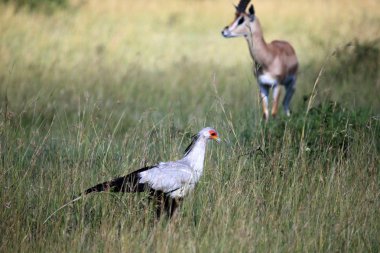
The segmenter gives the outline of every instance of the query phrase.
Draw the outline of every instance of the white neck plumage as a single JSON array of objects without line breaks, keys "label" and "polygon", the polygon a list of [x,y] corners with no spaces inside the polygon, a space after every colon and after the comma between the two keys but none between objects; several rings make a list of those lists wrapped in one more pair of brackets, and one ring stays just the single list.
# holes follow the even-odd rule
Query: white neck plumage
[{"label": "white neck plumage", "polygon": [[184,162],[188,163],[194,170],[197,174],[199,176],[202,174],[203,170],[205,155],[207,140],[207,138],[206,138],[198,136],[194,138],[192,142],[186,150],[185,155],[181,160]]}]

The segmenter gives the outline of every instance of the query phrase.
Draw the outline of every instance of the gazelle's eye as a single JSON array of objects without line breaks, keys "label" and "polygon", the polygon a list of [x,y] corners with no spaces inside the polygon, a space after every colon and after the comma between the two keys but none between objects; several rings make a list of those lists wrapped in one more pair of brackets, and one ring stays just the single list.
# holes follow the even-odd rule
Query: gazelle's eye
[{"label": "gazelle's eye", "polygon": [[244,16],[240,17],[240,19],[238,21],[238,25],[241,25],[244,21]]}]

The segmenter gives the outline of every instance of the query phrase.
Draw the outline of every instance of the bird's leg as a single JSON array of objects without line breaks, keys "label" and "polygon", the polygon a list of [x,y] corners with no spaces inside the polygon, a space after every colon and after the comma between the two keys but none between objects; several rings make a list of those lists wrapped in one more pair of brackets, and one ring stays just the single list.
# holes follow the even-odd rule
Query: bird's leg
[{"label": "bird's leg", "polygon": [[176,207],[175,199],[169,198],[171,197],[167,197],[166,196],[164,205],[165,211],[166,213],[169,219],[170,219],[175,211]]},{"label": "bird's leg", "polygon": [[165,204],[165,198],[163,192],[157,193],[158,192],[154,193],[155,198],[154,199],[154,204],[156,209],[156,213],[155,216],[156,220],[159,220],[161,217]]},{"label": "bird's leg", "polygon": [[167,209],[166,211],[169,218],[174,218],[176,217],[178,212],[178,208],[182,200],[182,198],[169,199],[168,197],[167,205]]}]

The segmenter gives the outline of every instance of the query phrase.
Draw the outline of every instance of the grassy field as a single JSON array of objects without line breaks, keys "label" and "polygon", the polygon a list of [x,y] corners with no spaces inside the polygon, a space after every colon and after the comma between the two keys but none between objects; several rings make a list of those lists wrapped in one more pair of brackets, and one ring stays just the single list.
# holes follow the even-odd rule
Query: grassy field
[{"label": "grassy field", "polygon": [[[269,0],[255,2],[256,12],[262,22],[266,41],[281,38],[290,41],[297,51],[301,65],[296,94],[292,102],[293,115],[289,118],[282,116],[266,124],[262,121],[256,83],[251,73],[252,64],[244,38],[224,40],[219,31],[233,19],[232,2],[224,0],[110,1],[77,1],[51,13],[36,10],[16,9],[9,3],[0,6],[0,252],[348,252],[380,252],[380,182],[379,161],[380,139],[380,4],[377,0],[295,1]],[[95,194],[64,209],[44,225],[43,221],[49,214],[87,187],[160,161],[179,159],[192,135],[205,126],[215,127],[223,139],[222,144],[209,144],[205,166],[205,173],[194,193],[185,200],[177,219],[173,223],[163,219],[155,224],[152,209],[144,195]],[[263,152],[255,151],[260,146]]]}]

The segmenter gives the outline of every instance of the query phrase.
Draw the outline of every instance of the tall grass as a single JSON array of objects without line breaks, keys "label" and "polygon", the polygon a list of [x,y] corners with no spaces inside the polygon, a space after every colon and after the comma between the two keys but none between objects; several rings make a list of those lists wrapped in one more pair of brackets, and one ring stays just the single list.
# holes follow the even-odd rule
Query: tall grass
[{"label": "tall grass", "polygon": [[[262,122],[256,84],[251,73],[251,62],[244,39],[224,40],[218,33],[232,18],[233,9],[229,1],[156,1],[150,2],[90,1],[82,5],[73,2],[68,9],[58,10],[51,15],[14,9],[11,5],[0,5],[0,115],[0,204],[0,251],[55,252],[108,251],[141,252],[153,251],[160,252],[290,252],[328,251],[378,252],[380,235],[379,166],[380,132],[379,113],[379,46],[376,32],[380,23],[379,4],[375,1],[321,1],[317,3],[306,1],[269,1],[254,3],[267,39],[284,38],[293,42],[301,61],[301,71],[290,119],[283,116],[266,124]],[[144,195],[94,194],[61,211],[44,225],[43,220],[52,212],[88,186],[160,161],[179,159],[192,134],[205,126],[213,126],[219,131],[223,141],[220,145],[212,144],[208,147],[204,174],[194,193],[185,200],[177,218],[173,223],[163,219],[156,223],[152,210]],[[326,67],[312,95],[312,89],[322,64]],[[311,94],[313,99],[309,113],[305,114]],[[324,64],[326,57],[335,51],[334,55]]]}]

